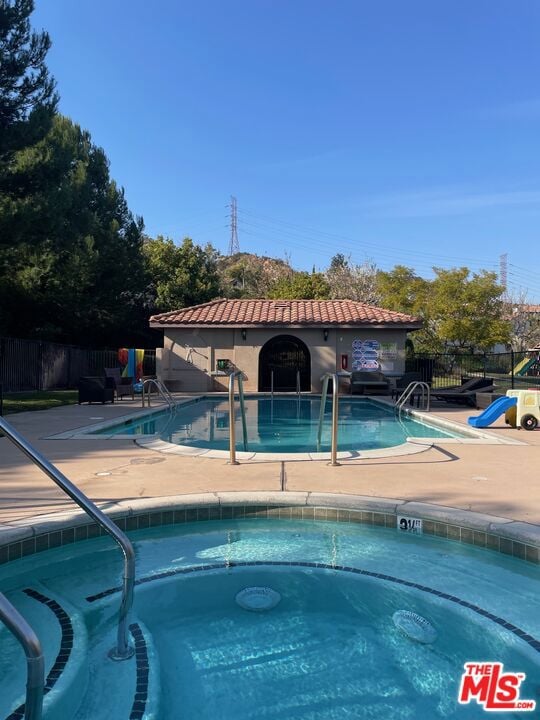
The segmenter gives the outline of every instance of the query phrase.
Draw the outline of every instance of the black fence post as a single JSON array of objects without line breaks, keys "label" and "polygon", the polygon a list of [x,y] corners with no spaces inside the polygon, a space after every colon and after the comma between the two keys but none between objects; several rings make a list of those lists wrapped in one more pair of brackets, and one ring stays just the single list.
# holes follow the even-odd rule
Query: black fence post
[{"label": "black fence post", "polygon": [[36,370],[36,383],[38,391],[42,391],[44,383],[43,382],[44,369],[43,364],[43,356],[44,352],[43,347],[43,342],[40,341],[38,345],[38,362]]},{"label": "black fence post", "polygon": [[511,349],[511,388],[514,389],[514,368],[515,364],[514,351],[515,350]]}]

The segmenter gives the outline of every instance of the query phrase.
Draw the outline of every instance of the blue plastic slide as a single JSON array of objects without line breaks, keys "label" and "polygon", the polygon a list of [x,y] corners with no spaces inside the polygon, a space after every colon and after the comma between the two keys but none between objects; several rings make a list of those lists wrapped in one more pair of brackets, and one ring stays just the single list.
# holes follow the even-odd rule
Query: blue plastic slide
[{"label": "blue plastic slide", "polygon": [[483,428],[492,424],[502,414],[511,407],[516,406],[517,404],[517,397],[506,397],[506,396],[497,399],[493,402],[478,416],[468,418],[468,424],[477,428]]}]

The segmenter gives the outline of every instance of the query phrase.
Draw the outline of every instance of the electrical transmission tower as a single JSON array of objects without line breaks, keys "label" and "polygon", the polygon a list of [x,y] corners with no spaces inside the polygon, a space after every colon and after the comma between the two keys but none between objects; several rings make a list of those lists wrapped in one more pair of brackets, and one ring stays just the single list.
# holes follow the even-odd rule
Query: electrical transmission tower
[{"label": "electrical transmission tower", "polygon": [[237,228],[237,201],[235,196],[231,196],[230,209],[230,225],[231,231],[228,254],[233,255],[240,252],[240,248],[239,244]]},{"label": "electrical transmission tower", "polygon": [[500,283],[506,292],[507,286],[507,277],[508,261],[508,257],[507,253],[500,255]]}]

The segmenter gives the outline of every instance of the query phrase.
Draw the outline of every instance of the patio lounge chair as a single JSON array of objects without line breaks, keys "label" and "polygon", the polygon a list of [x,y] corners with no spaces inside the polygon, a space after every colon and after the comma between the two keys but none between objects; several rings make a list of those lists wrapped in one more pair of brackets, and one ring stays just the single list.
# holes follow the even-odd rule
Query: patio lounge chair
[{"label": "patio lounge chair", "polygon": [[435,399],[476,407],[476,395],[477,391],[489,392],[494,389],[492,378],[470,378],[459,386],[455,386],[431,392],[431,397]]},{"label": "patio lounge chair", "polygon": [[375,371],[371,372],[367,371],[355,371],[351,372],[350,389],[351,394],[355,393],[364,394],[382,394],[386,395],[390,394],[390,385],[389,381],[382,373]]},{"label": "patio lounge chair", "polygon": [[117,400],[128,395],[129,395],[134,399],[133,377],[122,377],[120,368],[104,368],[105,376],[108,378],[112,378],[114,383],[114,388]]}]

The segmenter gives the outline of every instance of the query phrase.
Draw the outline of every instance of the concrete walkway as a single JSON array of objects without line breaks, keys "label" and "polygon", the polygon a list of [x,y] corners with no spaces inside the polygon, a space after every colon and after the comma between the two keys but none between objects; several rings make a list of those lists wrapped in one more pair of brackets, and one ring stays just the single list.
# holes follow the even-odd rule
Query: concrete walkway
[{"label": "concrete walkway", "polygon": [[[493,434],[522,441],[523,445],[439,444],[419,454],[408,456],[358,460],[330,468],[326,462],[273,461],[229,466],[225,460],[163,454],[143,448],[130,440],[72,440],[44,439],[49,436],[133,412],[141,412],[140,402],[127,399],[112,405],[66,406],[44,411],[10,415],[6,419],[93,500],[104,507],[116,500],[163,497],[189,493],[235,491],[303,491],[340,493],[414,500],[506,517],[540,525],[540,430],[529,432],[505,427],[503,418],[489,430]],[[0,442],[0,524],[71,508],[72,504],[49,479],[26,459],[5,437]],[[463,423],[475,410],[454,408],[443,404],[430,413]]]}]

